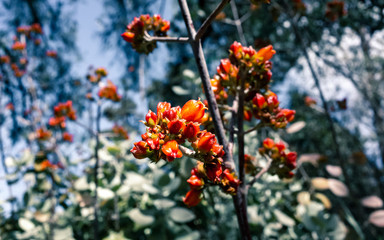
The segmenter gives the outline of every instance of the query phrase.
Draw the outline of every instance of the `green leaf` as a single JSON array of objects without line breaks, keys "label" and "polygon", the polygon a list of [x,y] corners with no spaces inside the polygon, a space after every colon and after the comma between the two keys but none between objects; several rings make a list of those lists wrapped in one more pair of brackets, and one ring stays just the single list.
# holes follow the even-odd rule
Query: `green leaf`
[{"label": "green leaf", "polygon": [[139,229],[150,225],[155,221],[155,218],[154,217],[149,215],[145,215],[137,208],[135,208],[128,212],[128,215],[131,220],[135,223],[135,229]]},{"label": "green leaf", "polygon": [[295,221],[284,213],[277,209],[276,208],[273,212],[279,222],[284,225],[289,227],[293,227],[295,225]]},{"label": "green leaf", "polygon": [[154,205],[155,205],[157,209],[167,209],[172,207],[175,206],[175,202],[171,200],[167,199],[157,199],[154,201]]},{"label": "green leaf", "polygon": [[31,221],[25,218],[20,218],[18,222],[19,225],[21,229],[25,231],[26,232],[30,231],[35,228],[35,224]]},{"label": "green leaf", "polygon": [[177,207],[172,209],[171,209],[169,214],[171,219],[175,222],[180,223],[184,223],[189,222],[195,219],[195,214],[191,211],[187,209],[179,207]]}]

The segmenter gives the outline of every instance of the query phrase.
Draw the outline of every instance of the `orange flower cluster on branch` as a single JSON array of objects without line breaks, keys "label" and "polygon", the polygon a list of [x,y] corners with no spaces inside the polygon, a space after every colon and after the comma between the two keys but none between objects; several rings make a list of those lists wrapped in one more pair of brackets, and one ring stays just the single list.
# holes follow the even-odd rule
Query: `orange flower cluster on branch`
[{"label": "orange flower cluster on branch", "polygon": [[114,127],[112,129],[113,133],[117,135],[117,137],[124,139],[129,139],[129,137],[128,133],[126,129],[124,129],[124,127],[118,125],[114,125]]},{"label": "orange flower cluster on branch", "polygon": [[221,157],[224,155],[223,146],[219,145],[215,135],[205,130],[200,130],[200,125],[204,117],[206,106],[199,100],[190,100],[182,107],[171,107],[171,104],[166,102],[160,102],[157,107],[157,113],[149,111],[146,117],[145,125],[147,126],[146,133],[142,134],[142,141],[134,143],[134,147],[131,151],[134,156],[139,159],[148,158],[153,161],[157,162],[162,159],[170,162],[177,158],[181,158],[183,154],[180,148],[180,144],[184,144],[187,140],[195,151],[187,150],[192,152],[187,154],[199,160],[196,168],[192,170],[192,175],[188,182],[191,186],[191,190],[184,200],[185,204],[189,206],[195,206],[200,202],[202,190],[206,183],[220,185],[226,193],[235,194],[239,183],[236,177],[227,169],[223,170],[223,161]]},{"label": "orange flower cluster on branch", "polygon": [[59,103],[58,105],[54,107],[54,117],[51,117],[49,121],[49,125],[52,126],[58,126],[62,128],[65,128],[66,126],[66,118],[68,118],[71,120],[76,120],[76,113],[72,106],[72,101],[68,101],[64,103]]},{"label": "orange flower cluster on branch", "polygon": [[269,84],[271,80],[272,74],[271,70],[272,64],[270,60],[276,52],[271,45],[256,51],[251,47],[243,47],[239,42],[234,42],[231,46],[229,52],[229,58],[222,59],[216,74],[211,81],[211,85],[216,97],[217,101],[225,105],[229,95],[236,96],[240,83],[241,78],[245,80],[245,88],[244,119],[250,121],[252,116],[266,124],[279,128],[285,127],[288,123],[294,119],[295,111],[287,109],[281,109],[276,94],[269,90]]},{"label": "orange flower cluster on branch", "polygon": [[139,18],[135,17],[133,21],[127,26],[127,30],[121,35],[125,41],[131,43],[133,48],[138,52],[148,54],[152,52],[156,47],[156,41],[150,41],[146,40],[146,36],[150,30],[153,32],[154,36],[166,36],[166,32],[170,29],[170,22],[162,19],[159,14],[152,17],[148,15],[141,15]]},{"label": "orange flower cluster on branch", "polygon": [[115,102],[117,102],[121,100],[121,96],[117,93],[117,86],[112,83],[112,81],[108,80],[107,79],[107,84],[99,90],[98,95],[100,98],[104,98],[109,99]]},{"label": "orange flower cluster on branch", "polygon": [[47,140],[52,136],[52,132],[48,130],[42,129],[44,128],[40,128],[36,130],[36,138],[41,141],[43,141]]},{"label": "orange flower cluster on branch", "polygon": [[264,154],[270,157],[272,160],[271,164],[268,170],[269,173],[273,175],[277,175],[281,178],[290,178],[294,176],[292,170],[296,168],[296,164],[297,154],[296,152],[287,152],[286,147],[283,142],[274,142],[271,138],[266,138],[263,142],[263,147],[260,148],[259,151],[260,154]]}]

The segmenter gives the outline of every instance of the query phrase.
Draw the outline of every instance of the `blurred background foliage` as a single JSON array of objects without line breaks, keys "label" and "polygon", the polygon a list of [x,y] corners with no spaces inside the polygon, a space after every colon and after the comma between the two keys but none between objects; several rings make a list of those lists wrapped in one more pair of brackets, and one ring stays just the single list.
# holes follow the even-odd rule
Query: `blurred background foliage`
[{"label": "blurred background foliage", "polygon": [[[189,99],[203,96],[192,52],[188,44],[159,43],[159,49],[149,56],[138,55],[120,36],[129,22],[137,15],[161,13],[171,22],[170,36],[188,36],[176,1],[103,0],[103,13],[100,17],[101,28],[96,31],[103,44],[100,49],[113,49],[116,60],[123,70],[115,81],[123,98],[120,103],[103,104],[101,117],[97,117],[96,103],[84,96],[93,90],[85,76],[78,76],[70,70],[78,54],[77,24],[71,13],[81,1],[33,0],[3,0],[1,6],[0,56],[9,55],[12,61],[28,56],[27,74],[17,78],[8,64],[0,64],[0,145],[2,168],[0,195],[4,196],[0,206],[0,239],[94,239],[94,210],[99,211],[99,239],[235,239],[239,237],[237,222],[231,200],[217,189],[211,187],[200,205],[190,209],[184,206],[182,199],[188,189],[186,182],[194,162],[186,157],[172,163],[150,163],[146,160],[135,160],[129,151],[143,126],[139,121],[149,109],[155,110],[158,101],[167,101],[175,105],[182,105]],[[265,129],[247,136],[246,153],[254,155],[262,166],[263,160],[256,154],[262,138],[271,137],[289,143],[289,149],[299,152],[298,167],[294,180],[282,181],[267,175],[251,186],[248,201],[248,213],[253,239],[384,239],[384,179],[383,175],[384,151],[384,50],[384,1],[353,0],[339,1],[271,0],[271,4],[251,4],[246,0],[232,0],[212,25],[202,41],[211,75],[215,72],[221,58],[225,58],[233,41],[240,41],[257,49],[272,43],[277,52],[273,59],[273,79],[272,90],[276,91],[283,105],[297,111],[295,121],[285,130],[276,131]],[[36,140],[36,128],[46,126],[54,105],[71,99],[79,117],[67,126],[75,136],[73,144],[56,140],[43,144]],[[27,45],[28,54],[15,52],[11,48],[17,27],[29,25],[39,23],[43,30],[40,45],[32,44]],[[188,4],[197,27],[203,22],[219,1],[189,0]],[[114,123],[128,128],[129,139],[119,139],[111,129]],[[96,186],[94,175],[96,158],[93,151],[97,145],[100,167],[97,171],[99,197],[95,203],[94,194]],[[64,167],[57,168],[38,169],[45,158]],[[92,133],[98,120],[103,125],[98,145]],[[45,56],[48,50],[57,51],[57,57],[52,58]],[[253,122],[246,122],[248,128],[253,126]]]}]

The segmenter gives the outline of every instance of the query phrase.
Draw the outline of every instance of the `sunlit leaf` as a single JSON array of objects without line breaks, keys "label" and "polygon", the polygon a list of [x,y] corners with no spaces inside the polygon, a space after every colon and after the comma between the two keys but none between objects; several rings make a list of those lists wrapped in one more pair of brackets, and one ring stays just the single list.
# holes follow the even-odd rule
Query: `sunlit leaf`
[{"label": "sunlit leaf", "polygon": [[384,210],[379,210],[372,212],[369,216],[369,221],[373,224],[378,227],[383,227],[384,229]]},{"label": "sunlit leaf", "polygon": [[311,202],[310,193],[306,191],[304,191],[300,192],[297,196],[297,201],[301,204],[306,205],[310,203]]},{"label": "sunlit leaf", "polygon": [[341,167],[334,165],[327,165],[326,168],[327,172],[331,175],[335,177],[338,177],[342,175],[342,171]]},{"label": "sunlit leaf", "polygon": [[131,220],[135,223],[135,228],[139,229],[140,228],[150,225],[155,221],[155,218],[152,216],[143,214],[138,208],[136,208],[129,211],[128,215]]},{"label": "sunlit leaf", "polygon": [[273,212],[277,219],[280,223],[286,226],[291,227],[295,225],[295,221],[290,217],[284,213],[277,209],[276,208]]},{"label": "sunlit leaf", "polygon": [[373,196],[368,196],[362,199],[361,202],[363,206],[370,208],[379,208],[383,207],[383,201],[378,196],[372,195]]},{"label": "sunlit leaf", "polygon": [[154,206],[155,204],[156,208],[161,209],[167,209],[172,207],[175,206],[176,203],[174,201],[167,199],[157,199],[154,202]]},{"label": "sunlit leaf", "polygon": [[184,208],[177,207],[172,209],[171,209],[169,214],[172,220],[179,223],[184,223],[189,222],[195,219],[195,216],[193,212],[189,210]]},{"label": "sunlit leaf", "polygon": [[311,181],[312,186],[316,189],[321,190],[325,190],[329,188],[329,183],[328,179],[321,177],[315,177],[317,178],[313,178]]},{"label": "sunlit leaf", "polygon": [[346,185],[342,182],[338,180],[334,179],[328,179],[329,184],[329,188],[333,194],[334,193],[336,196],[343,197],[348,196],[349,192],[349,191]]},{"label": "sunlit leaf", "polygon": [[316,153],[313,153],[309,154],[301,154],[297,161],[299,165],[306,162],[311,164],[317,167],[320,160],[324,158],[324,156],[320,154]]},{"label": "sunlit leaf", "polygon": [[98,197],[103,200],[108,200],[113,198],[114,196],[114,192],[109,189],[105,188],[98,188]]},{"label": "sunlit leaf", "polygon": [[329,209],[332,207],[332,204],[328,197],[321,193],[316,193],[315,196],[315,198],[319,199],[322,202],[324,206],[324,208]]},{"label": "sunlit leaf", "polygon": [[298,132],[303,129],[306,125],[305,121],[298,121],[294,123],[289,126],[286,130],[286,131],[288,134],[292,134]]},{"label": "sunlit leaf", "polygon": [[30,231],[35,228],[35,224],[31,221],[25,218],[20,218],[18,222],[19,225],[21,229],[25,231],[26,232]]}]

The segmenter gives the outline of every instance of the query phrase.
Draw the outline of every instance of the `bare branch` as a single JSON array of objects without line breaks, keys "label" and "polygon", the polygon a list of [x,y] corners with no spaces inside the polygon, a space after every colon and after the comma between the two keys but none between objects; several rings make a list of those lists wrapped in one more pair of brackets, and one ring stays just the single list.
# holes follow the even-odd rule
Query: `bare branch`
[{"label": "bare branch", "polygon": [[221,2],[216,8],[208,17],[204,22],[197,32],[196,37],[195,35],[195,40],[199,40],[204,34],[208,28],[210,26],[217,16],[223,9],[231,0],[222,0]]}]

